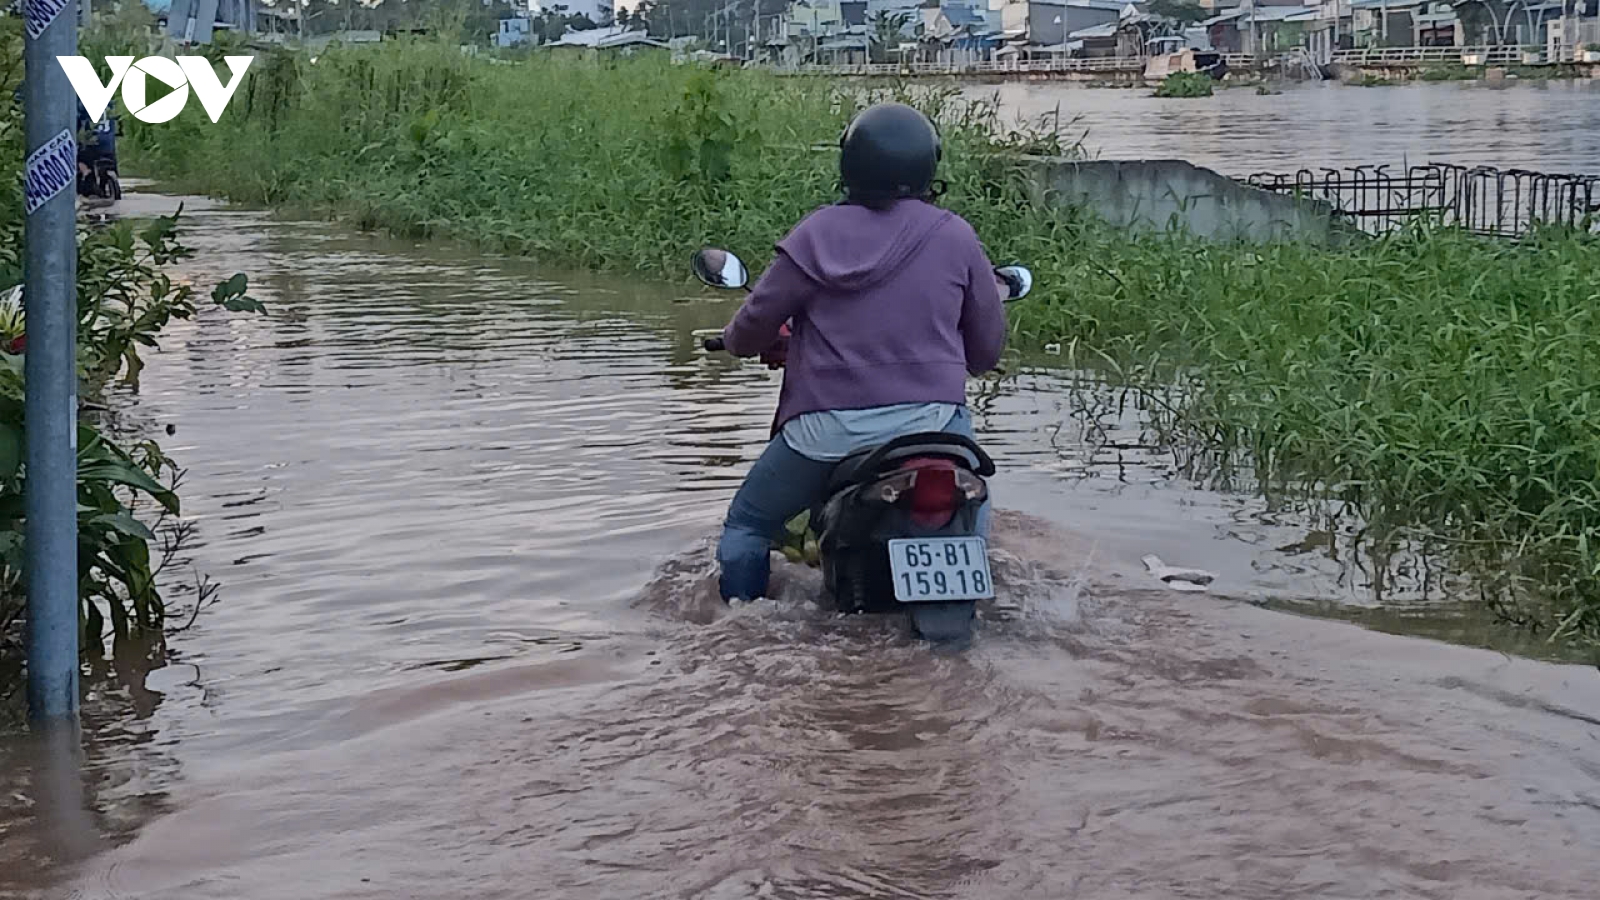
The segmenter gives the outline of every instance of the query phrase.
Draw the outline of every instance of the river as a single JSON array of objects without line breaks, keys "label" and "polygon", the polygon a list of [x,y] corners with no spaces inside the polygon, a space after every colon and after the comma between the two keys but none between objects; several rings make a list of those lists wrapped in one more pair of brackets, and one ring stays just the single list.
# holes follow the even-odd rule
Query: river
[{"label": "river", "polygon": [[1600,80],[1497,84],[1474,82],[1414,83],[1363,89],[1334,83],[1281,85],[1281,95],[1258,95],[1253,87],[1219,89],[1211,98],[1159,99],[1148,89],[1094,89],[1053,82],[1016,83],[966,88],[969,97],[997,95],[1010,116],[1035,117],[1059,113],[1071,136],[1082,138],[1085,152],[1103,159],[1180,158],[1234,176],[1265,172],[1290,173],[1302,168],[1419,164],[1433,162],[1529,169],[1551,173],[1600,174]]},{"label": "river", "polygon": [[[0,739],[0,896],[100,898],[944,898],[1591,898],[1600,873],[1600,679],[1595,672],[1261,609],[1262,602],[1368,602],[1345,566],[1305,549],[1306,529],[1253,503],[1172,481],[1169,459],[1142,447],[1136,420],[1109,415],[1091,430],[1061,375],[1029,375],[976,396],[978,430],[1003,469],[996,479],[998,605],[984,610],[980,638],[964,655],[933,654],[894,620],[834,617],[818,608],[812,570],[781,565],[774,600],[729,612],[715,599],[709,550],[723,508],[764,437],[778,382],[767,370],[702,354],[690,332],[724,322],[733,302],[692,287],[547,272],[525,263],[189,201],[186,240],[200,252],[183,273],[203,283],[244,269],[269,316],[206,314],[170,328],[136,392],[117,399],[127,425],[152,431],[185,466],[184,511],[197,530],[183,560],[221,585],[215,602],[153,662],[125,662],[96,680],[86,713],[86,859],[67,861],[30,744]],[[1138,563],[1145,553],[1218,573],[1209,595],[1168,591]],[[170,201],[145,193],[124,202],[151,211]]]}]

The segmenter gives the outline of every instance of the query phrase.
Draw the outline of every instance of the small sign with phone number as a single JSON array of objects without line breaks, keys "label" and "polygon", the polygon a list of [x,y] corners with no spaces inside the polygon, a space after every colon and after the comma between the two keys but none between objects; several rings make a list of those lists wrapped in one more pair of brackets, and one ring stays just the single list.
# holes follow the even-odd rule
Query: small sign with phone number
[{"label": "small sign with phone number", "polygon": [[77,173],[77,141],[70,131],[63,130],[28,156],[25,168],[25,212],[31,215],[64,190],[76,183]]}]

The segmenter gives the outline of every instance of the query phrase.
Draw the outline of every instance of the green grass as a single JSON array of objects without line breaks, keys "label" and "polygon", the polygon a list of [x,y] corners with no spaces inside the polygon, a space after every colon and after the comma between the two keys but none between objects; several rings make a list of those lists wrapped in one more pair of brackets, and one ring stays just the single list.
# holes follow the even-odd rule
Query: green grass
[{"label": "green grass", "polygon": [[[1057,342],[1148,402],[1161,433],[1195,471],[1245,476],[1276,503],[1306,503],[1358,522],[1375,549],[1422,540],[1478,574],[1485,601],[1541,634],[1600,636],[1600,245],[1585,236],[1548,234],[1513,246],[1425,228],[1332,251],[1304,244],[1218,245],[1178,234],[1134,236],[1109,228],[1081,210],[1033,205],[1016,153],[1064,150],[1050,132],[1002,130],[996,108],[935,90],[912,97],[940,119],[947,138],[944,202],[973,222],[997,261],[1024,260],[1037,270],[1036,293],[1012,313],[1016,346]],[[195,189],[251,201],[339,213],[364,226],[412,236],[450,236],[563,264],[684,279],[686,253],[704,241],[723,243],[762,266],[773,243],[805,213],[835,196],[835,141],[862,96],[814,80],[704,71],[659,61],[482,63],[448,48],[419,45],[328,53],[314,67],[281,53],[266,56],[218,126],[191,110],[172,125],[130,128],[132,152],[146,169]]]},{"label": "green grass", "polygon": [[1419,80],[1427,82],[1460,81],[1467,81],[1478,80],[1484,77],[1484,70],[1480,67],[1470,67],[1458,64],[1444,64],[1424,67],[1418,75]]},{"label": "green grass", "polygon": [[[314,66],[286,54],[265,54],[219,125],[191,111],[164,126],[130,126],[130,154],[145,171],[199,190],[242,200],[339,212],[360,225],[418,237],[449,237],[589,268],[681,274],[685,255],[697,240],[715,238],[757,259],[800,217],[835,195],[836,161],[828,151],[862,98],[842,95],[811,79],[784,79],[753,73],[731,74],[643,60],[612,66],[538,57],[518,65],[496,66],[463,58],[455,49],[419,44],[398,50],[359,50],[323,55]],[[995,121],[993,108],[959,104],[949,92],[926,94],[920,100],[947,122],[952,193],[971,193],[982,178],[1002,178],[999,150],[986,140]],[[1060,150],[1050,141],[1019,149]]]}]

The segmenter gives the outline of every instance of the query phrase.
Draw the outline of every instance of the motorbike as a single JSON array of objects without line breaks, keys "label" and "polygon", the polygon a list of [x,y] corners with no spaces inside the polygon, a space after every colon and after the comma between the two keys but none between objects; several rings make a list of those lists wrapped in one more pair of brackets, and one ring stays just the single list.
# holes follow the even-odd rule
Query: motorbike
[{"label": "motorbike", "polygon": [[80,173],[78,190],[79,196],[112,200],[120,200],[123,196],[115,161],[102,159],[94,162],[89,173]]},{"label": "motorbike", "polygon": [[[995,597],[986,540],[978,532],[978,511],[988,496],[988,479],[996,472],[994,461],[974,440],[944,431],[904,434],[880,445],[859,450],[835,464],[824,496],[810,512],[810,526],[816,533],[825,590],[840,611],[852,613],[906,613],[918,635],[934,643],[964,643],[971,638],[977,602]],[[749,290],[749,272],[741,260],[725,249],[706,247],[694,254],[693,268],[698,279],[711,287]],[[1032,273],[1022,265],[996,268],[996,278],[1007,286],[1006,303],[1023,298],[1032,289]],[[702,342],[708,353],[726,349],[720,336]]]},{"label": "motorbike", "polygon": [[[96,125],[93,132],[95,141],[112,148],[109,153],[98,155],[88,164],[89,171],[85,172],[80,169],[77,188],[78,194],[83,197],[120,200],[122,193],[115,152],[114,138],[118,129],[113,117],[107,114]],[[84,143],[80,141],[80,163],[83,157],[82,150]]]}]

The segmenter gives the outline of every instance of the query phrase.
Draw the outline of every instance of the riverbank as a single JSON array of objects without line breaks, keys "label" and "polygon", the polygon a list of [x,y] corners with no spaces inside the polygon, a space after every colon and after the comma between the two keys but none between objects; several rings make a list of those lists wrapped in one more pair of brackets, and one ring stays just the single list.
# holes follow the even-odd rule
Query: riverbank
[{"label": "riverbank", "polygon": [[1509,81],[1541,82],[1571,80],[1600,80],[1600,65],[1561,64],[1547,65],[1464,66],[1458,63],[1429,63],[1401,66],[1378,64],[1352,64],[1335,67],[1335,75],[1342,82],[1364,86],[1413,82],[1476,81],[1499,84]]},{"label": "riverbank", "polygon": [[[1542,80],[1573,79],[1600,79],[1600,57],[1592,60],[1586,51],[1553,63],[1541,52],[1528,54],[1511,47],[1412,47],[1336,51],[1326,66],[1312,68],[1308,56],[1297,60],[1289,56],[1268,58],[1242,53],[1220,53],[1217,58],[1222,67],[1222,81],[1253,84],[1268,79],[1289,77],[1317,82],[1329,76],[1356,83],[1365,78],[1443,80],[1498,80],[1508,76]],[[770,70],[788,77],[837,79],[926,80],[956,79],[969,83],[1054,82],[1155,87],[1171,72],[1165,58],[1117,57],[1081,57],[1031,60],[977,61],[964,63],[904,62],[804,65]]]},{"label": "riverbank", "polygon": [[[1544,635],[1600,637],[1600,498],[1594,478],[1600,447],[1589,410],[1600,376],[1587,362],[1600,345],[1592,239],[1548,234],[1514,247],[1421,230],[1336,251],[1295,243],[1224,247],[1180,235],[1133,236],[1108,227],[1077,209],[1036,205],[1015,155],[1062,151],[1057,134],[1003,129],[998,107],[937,90],[917,97],[942,122],[948,142],[945,202],[973,222],[997,259],[1026,259],[1039,275],[1035,297],[1014,312],[1015,345],[1061,344],[1077,363],[1094,362],[1158,410],[1152,424],[1191,474],[1253,485],[1274,499],[1359,523],[1365,541],[1381,549],[1420,545],[1478,573],[1484,601]],[[834,191],[833,157],[805,149],[834,141],[859,97],[849,88],[745,72],[717,73],[644,60],[597,64],[543,59],[499,67],[463,57],[452,47],[417,45],[325,54],[316,63],[275,54],[264,59],[222,123],[213,126],[194,110],[167,126],[132,129],[131,152],[150,172],[211,194],[333,214],[409,237],[453,237],[551,262],[680,278],[686,252],[705,240],[725,244],[761,265],[774,239]]]}]

